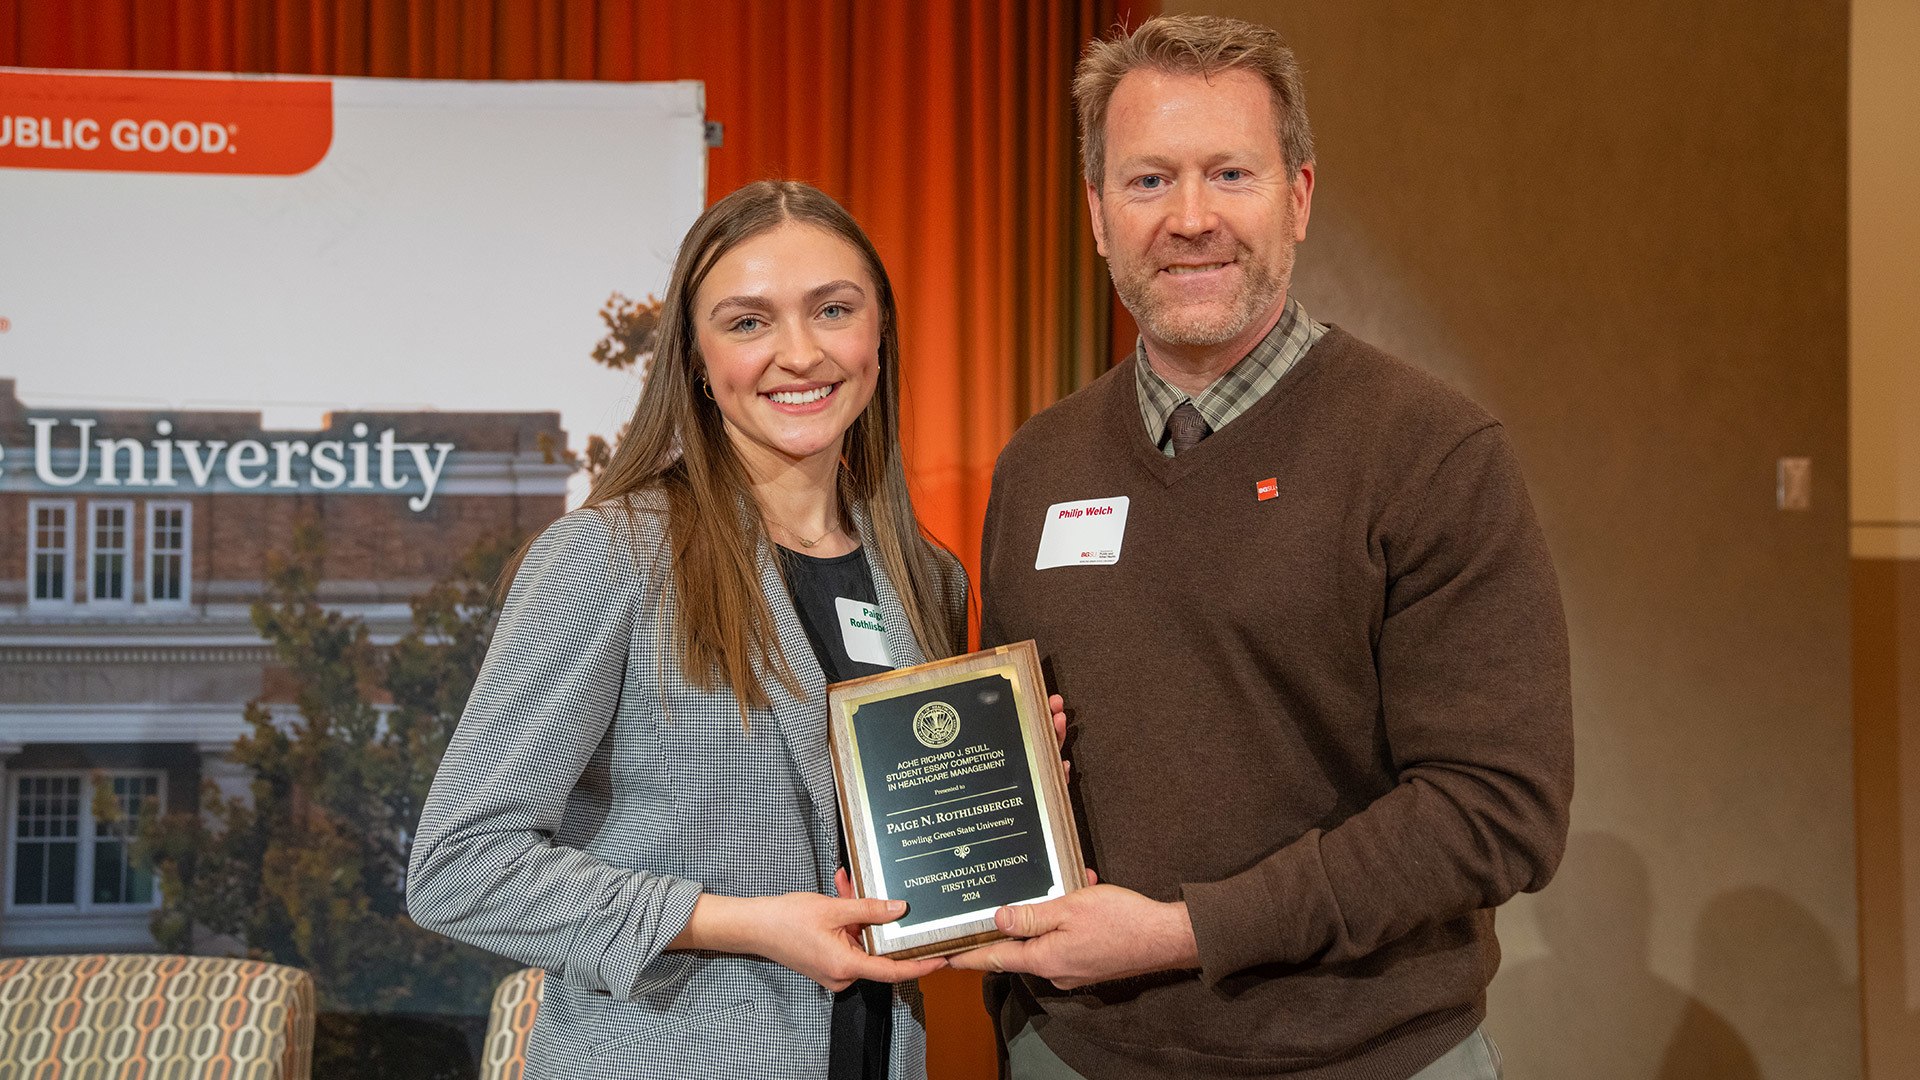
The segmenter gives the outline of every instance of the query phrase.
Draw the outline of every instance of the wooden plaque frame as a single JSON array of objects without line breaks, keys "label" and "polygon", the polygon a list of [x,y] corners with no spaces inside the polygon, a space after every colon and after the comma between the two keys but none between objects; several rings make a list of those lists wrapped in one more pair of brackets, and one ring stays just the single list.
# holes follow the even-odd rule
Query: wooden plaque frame
[{"label": "wooden plaque frame", "polygon": [[[855,896],[891,899],[883,858],[898,862],[947,855],[964,864],[974,844],[1006,844],[994,849],[1002,858],[1013,851],[1047,859],[1048,887],[1044,895],[991,898],[980,907],[925,920],[936,924],[917,930],[912,908],[899,922],[866,928],[862,937],[868,953],[904,959],[949,955],[1004,938],[993,924],[993,911],[1003,903],[1036,901],[1062,895],[1085,885],[1085,867],[1036,648],[1030,640],[828,686],[830,749]],[[924,759],[863,764],[855,718],[862,706],[949,687],[959,688],[1000,675],[1012,684],[1020,738],[1017,746],[995,747],[976,757],[990,762],[1002,750],[1006,765],[991,765],[967,775],[936,776],[925,770],[958,761],[962,770],[971,759],[939,752],[928,756],[945,759],[912,774],[907,768]],[[958,844],[941,847],[931,833],[914,838],[929,849],[899,856],[902,844],[884,840],[886,819],[937,809],[942,820],[995,813],[991,797],[1017,788],[1029,782],[1040,831],[976,837],[966,830],[980,824],[960,821]],[[926,729],[963,747],[966,719],[962,711],[942,700],[921,708],[921,714],[941,704],[947,711],[931,713]],[[874,765],[897,770],[885,774],[887,791],[871,791]],[[948,744],[927,741],[918,715],[914,717],[916,745],[933,750]],[[944,867],[940,872],[958,882],[981,864]],[[1013,783],[981,792],[972,789],[998,782],[989,774],[1002,769],[1018,770],[998,778]],[[938,799],[932,793],[941,781],[950,781]],[[890,777],[903,776],[899,791]],[[958,734],[945,735],[949,723]]]}]

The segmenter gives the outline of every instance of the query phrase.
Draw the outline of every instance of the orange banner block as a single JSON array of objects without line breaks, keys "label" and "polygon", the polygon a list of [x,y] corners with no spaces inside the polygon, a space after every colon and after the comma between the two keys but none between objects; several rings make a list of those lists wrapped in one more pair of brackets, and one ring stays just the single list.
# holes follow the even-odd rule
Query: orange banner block
[{"label": "orange banner block", "polygon": [[311,169],[325,157],[333,138],[332,84],[321,80],[123,76],[0,70],[0,168],[20,168],[249,175],[294,175]]}]

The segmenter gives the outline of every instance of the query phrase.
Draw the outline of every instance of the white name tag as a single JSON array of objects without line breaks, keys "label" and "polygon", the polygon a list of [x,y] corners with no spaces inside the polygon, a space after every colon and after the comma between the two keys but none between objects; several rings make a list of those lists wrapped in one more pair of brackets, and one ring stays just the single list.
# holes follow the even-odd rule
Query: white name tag
[{"label": "white name tag", "polygon": [[1047,509],[1034,569],[1073,565],[1110,565],[1119,561],[1130,499],[1121,497],[1054,504]]},{"label": "white name tag", "polygon": [[879,609],[873,605],[842,597],[835,597],[835,603],[844,643],[848,656],[854,661],[888,667],[895,667],[888,653],[884,626]]}]

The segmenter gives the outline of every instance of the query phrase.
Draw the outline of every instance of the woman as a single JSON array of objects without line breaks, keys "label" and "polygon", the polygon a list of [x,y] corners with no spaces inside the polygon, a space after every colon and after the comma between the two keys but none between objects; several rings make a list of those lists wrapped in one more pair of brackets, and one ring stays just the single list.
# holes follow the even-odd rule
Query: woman
[{"label": "woman", "polygon": [[[868,958],[853,939],[860,927],[900,916],[902,904],[842,898],[837,805],[826,740],[826,682],[958,653],[965,647],[965,578],[955,559],[922,537],[909,501],[897,441],[899,356],[894,295],[872,244],[838,203],[803,183],[759,182],[727,196],[697,220],[676,259],[647,384],[624,439],[585,503],[537,537],[518,566],[482,671],[426,802],[409,869],[408,908],[421,925],[551,972],[528,1050],[529,1076],[899,1077],[924,1075],[922,1008],[910,981],[944,964]],[[835,609],[838,601],[877,608],[884,633],[863,632]]]}]

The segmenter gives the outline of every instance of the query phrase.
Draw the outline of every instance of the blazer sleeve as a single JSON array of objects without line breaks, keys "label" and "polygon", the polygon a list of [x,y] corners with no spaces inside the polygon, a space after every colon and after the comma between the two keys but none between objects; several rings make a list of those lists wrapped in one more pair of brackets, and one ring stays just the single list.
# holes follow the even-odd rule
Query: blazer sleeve
[{"label": "blazer sleeve", "polygon": [[520,962],[554,971],[572,985],[630,1000],[675,978],[685,966],[662,960],[662,952],[685,924],[702,889],[697,883],[661,873],[615,867],[579,849],[555,843],[572,789],[613,722],[627,667],[636,613],[647,612],[638,555],[618,512],[592,509],[572,512],[549,527],[531,546],[511,587],[472,694],[433,782],[412,847],[406,892],[409,912],[417,924]]}]

